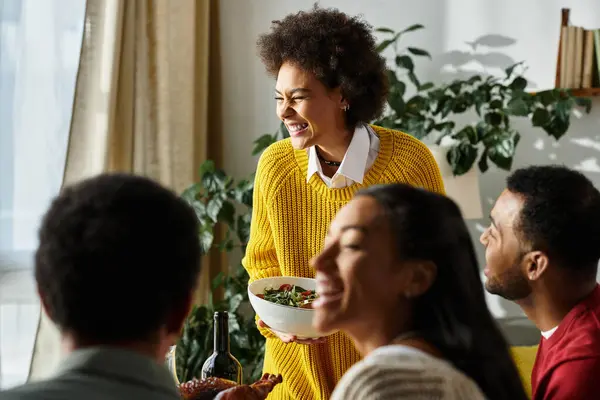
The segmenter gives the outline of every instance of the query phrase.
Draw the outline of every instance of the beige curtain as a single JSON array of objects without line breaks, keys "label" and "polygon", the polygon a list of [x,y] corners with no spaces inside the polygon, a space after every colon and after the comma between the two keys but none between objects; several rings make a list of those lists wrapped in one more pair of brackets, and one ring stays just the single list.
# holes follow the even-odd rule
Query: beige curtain
[{"label": "beige curtain", "polygon": [[[87,0],[81,57],[77,80],[63,186],[106,171],[130,172],[151,177],[179,192],[196,180],[199,164],[209,157],[220,164],[220,111],[214,107],[219,105],[219,78],[216,0]],[[62,356],[58,332],[46,315],[41,313],[30,370],[30,379],[39,379],[51,373]],[[218,258],[205,266],[197,301],[205,301],[208,278],[219,270],[223,264]]]}]

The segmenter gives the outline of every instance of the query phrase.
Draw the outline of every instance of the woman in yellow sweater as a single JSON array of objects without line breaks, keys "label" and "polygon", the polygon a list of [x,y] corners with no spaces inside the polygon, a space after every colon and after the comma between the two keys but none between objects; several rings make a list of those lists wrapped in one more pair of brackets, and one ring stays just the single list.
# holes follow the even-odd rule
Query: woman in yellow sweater
[{"label": "woman in yellow sweater", "polygon": [[[276,79],[275,92],[277,116],[285,123],[291,137],[269,147],[260,157],[255,180],[251,233],[243,263],[253,281],[264,277],[283,276],[315,277],[308,261],[320,251],[329,225],[338,210],[348,202],[357,190],[375,184],[401,182],[444,194],[444,189],[439,169],[431,153],[423,143],[408,134],[366,124],[380,115],[387,97],[387,81],[385,61],[378,53],[371,28],[366,22],[333,9],[315,9],[290,15],[274,23],[271,31],[258,39],[259,52],[268,72]],[[328,399],[341,376],[361,358],[348,336],[340,333],[316,340],[303,340],[272,331],[258,320],[259,331],[267,338],[264,370],[270,373],[281,373],[284,380],[271,394],[270,399]]]}]

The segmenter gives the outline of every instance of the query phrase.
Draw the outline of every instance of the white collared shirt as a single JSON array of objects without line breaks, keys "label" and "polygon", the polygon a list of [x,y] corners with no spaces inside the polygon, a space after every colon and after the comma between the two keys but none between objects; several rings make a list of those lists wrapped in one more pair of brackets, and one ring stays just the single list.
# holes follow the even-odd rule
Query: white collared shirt
[{"label": "white collared shirt", "polygon": [[329,188],[343,188],[351,185],[354,183],[362,183],[364,176],[374,163],[379,153],[380,140],[370,126],[362,124],[356,127],[352,138],[348,148],[340,166],[334,175],[330,178],[323,173],[321,165],[318,158],[315,146],[310,147],[307,151],[309,155],[307,173],[307,182],[316,173]]},{"label": "white collared shirt", "polygon": [[547,331],[543,331],[541,332],[542,336],[544,336],[545,339],[549,339],[556,330],[557,330],[558,326],[555,326],[555,327]]}]

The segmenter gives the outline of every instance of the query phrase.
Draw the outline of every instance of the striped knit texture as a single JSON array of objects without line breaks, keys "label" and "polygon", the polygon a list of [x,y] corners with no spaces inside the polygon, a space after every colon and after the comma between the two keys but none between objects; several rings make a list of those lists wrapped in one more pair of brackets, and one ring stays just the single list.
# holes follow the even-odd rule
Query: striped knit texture
[{"label": "striped knit texture", "polygon": [[[314,277],[314,272],[309,265],[309,260],[321,250],[328,227],[338,210],[350,201],[357,190],[374,184],[395,183],[405,183],[440,193],[444,193],[443,183],[439,169],[429,149],[420,141],[407,134],[379,127],[372,126],[380,141],[379,155],[365,176],[362,184],[356,183],[345,188],[330,189],[315,173],[307,183],[308,156],[306,150],[294,150],[289,139],[279,141],[267,148],[260,158],[256,174],[253,201],[253,210],[250,237],[243,264],[250,276],[250,282],[267,277],[282,276]],[[262,334],[267,338],[264,371],[274,374],[281,373],[284,382],[276,387],[268,399],[328,399],[338,381],[347,370],[361,358],[349,338],[341,333],[329,336],[325,344],[307,345],[282,342],[268,330],[260,328]]]},{"label": "striped knit texture", "polygon": [[379,348],[351,368],[338,384],[330,400],[348,400],[352,399],[369,400],[484,400],[485,397],[476,383],[463,373],[455,368],[447,362],[401,345],[392,345]]}]

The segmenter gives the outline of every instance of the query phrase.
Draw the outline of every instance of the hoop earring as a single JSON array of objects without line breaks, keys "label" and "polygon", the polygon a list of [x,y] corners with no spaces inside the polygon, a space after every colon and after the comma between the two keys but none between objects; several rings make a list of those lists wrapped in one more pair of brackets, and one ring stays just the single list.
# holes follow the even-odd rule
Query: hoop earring
[{"label": "hoop earring", "polygon": [[344,112],[347,112],[349,110],[350,106],[347,104],[342,107],[342,108]]}]

